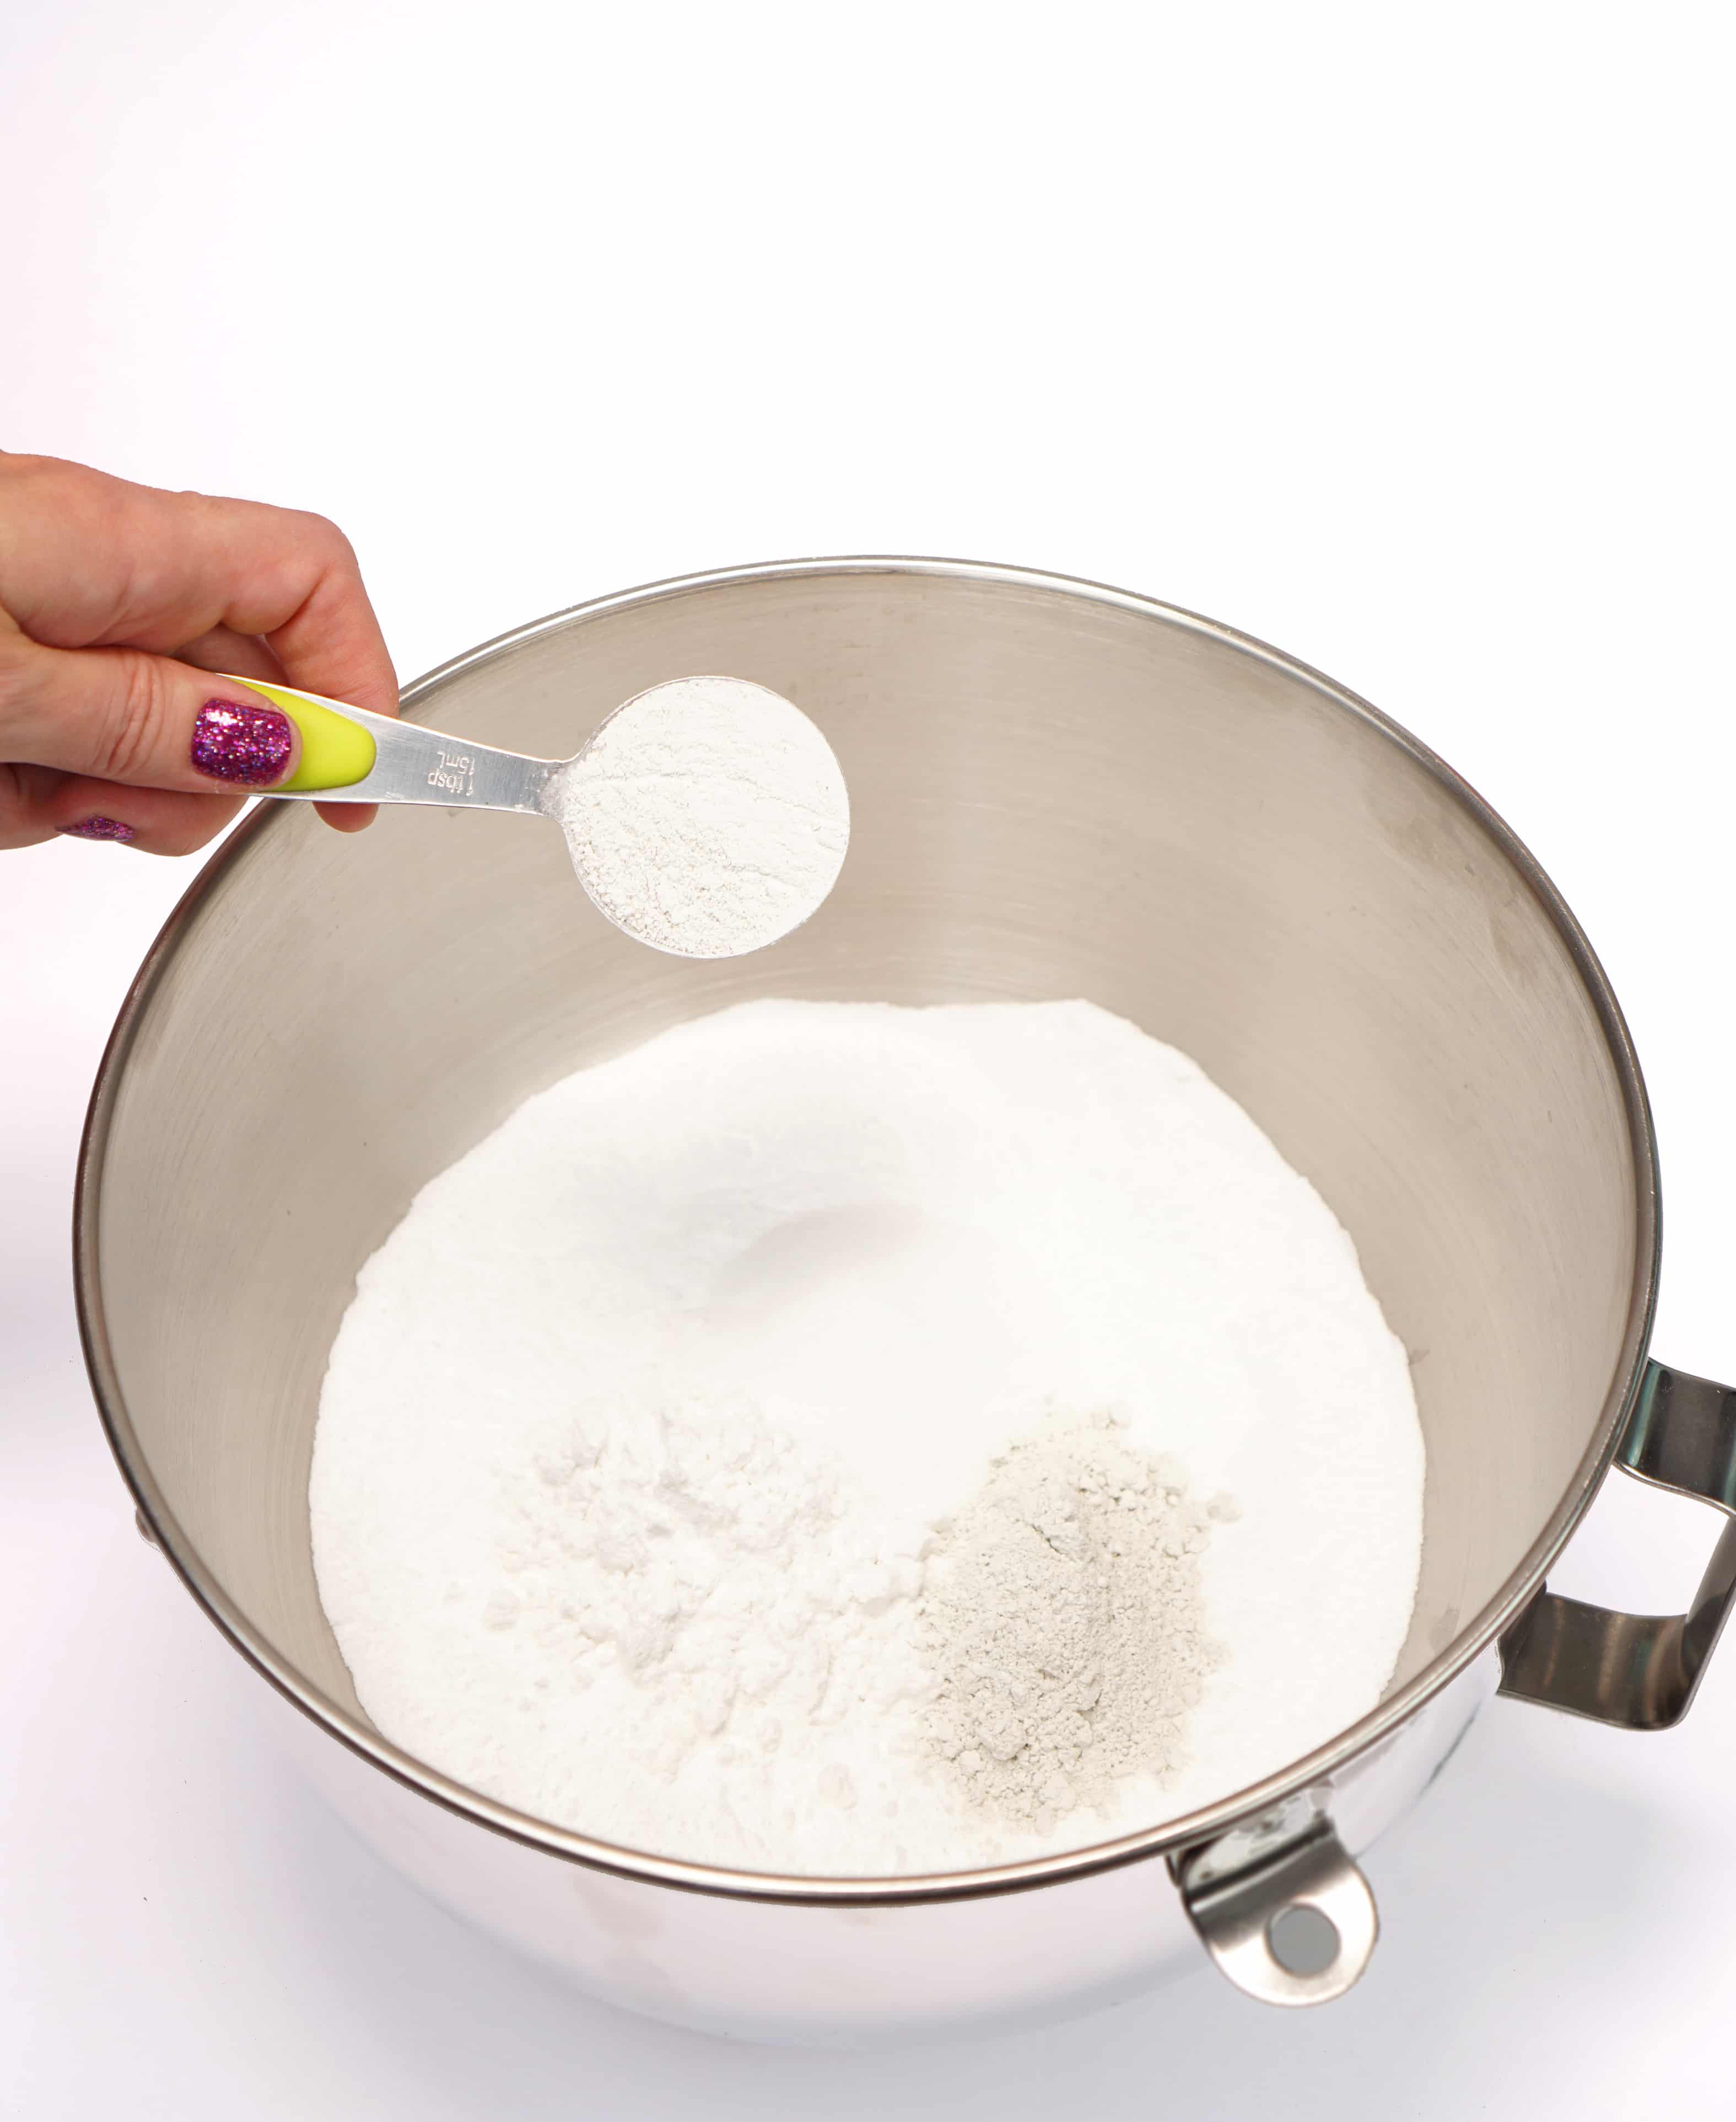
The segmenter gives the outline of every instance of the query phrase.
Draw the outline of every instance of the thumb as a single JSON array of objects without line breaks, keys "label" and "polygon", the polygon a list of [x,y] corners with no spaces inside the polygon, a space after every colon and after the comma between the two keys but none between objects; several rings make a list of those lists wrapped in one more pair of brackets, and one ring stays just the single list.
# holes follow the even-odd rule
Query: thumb
[{"label": "thumb", "polygon": [[272,788],[292,777],[299,760],[299,733],[288,715],[248,687],[173,659],[128,648],[54,649],[11,631],[0,643],[0,760],[37,765],[136,786],[196,792]]}]

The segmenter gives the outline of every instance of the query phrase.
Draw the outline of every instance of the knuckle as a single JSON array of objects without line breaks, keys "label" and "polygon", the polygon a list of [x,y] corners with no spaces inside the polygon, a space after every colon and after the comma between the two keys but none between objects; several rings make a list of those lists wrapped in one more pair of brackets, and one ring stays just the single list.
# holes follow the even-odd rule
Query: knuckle
[{"label": "knuckle", "polygon": [[134,780],[160,746],[166,723],[168,701],[165,675],[153,658],[126,654],[119,682],[99,731],[94,771],[101,778],[124,782]]},{"label": "knuckle", "polygon": [[356,554],[348,538],[333,520],[316,513],[307,513],[301,519],[308,544],[329,566],[348,571],[356,568]]}]

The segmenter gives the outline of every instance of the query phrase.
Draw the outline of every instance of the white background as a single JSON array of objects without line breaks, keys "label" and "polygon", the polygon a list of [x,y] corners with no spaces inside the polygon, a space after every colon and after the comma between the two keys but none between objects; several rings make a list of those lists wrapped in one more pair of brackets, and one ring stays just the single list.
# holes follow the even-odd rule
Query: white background
[{"label": "white background", "polygon": [[[1730,75],[1719,5],[490,5],[15,0],[0,11],[0,446],[72,455],[138,479],[318,507],[352,533],[405,677],[504,628],[594,594],[693,568],[827,550],[937,552],[1033,563],[1141,587],[1275,640],[1367,694],[1445,752],[1527,837],[1584,921],[1629,1013],[1658,1110],[1668,1232],[1658,1352],[1682,1367],[1732,1376],[1736,727],[1724,638],[1731,573]],[[1060,2031],[871,2059],[786,2055],[680,2036],[577,1999],[422,1902],[336,1829],[254,1733],[250,1678],[135,1535],[77,1358],[65,1256],[72,1165],[86,1089],[128,973],[195,864],[65,843],[0,858],[0,2110],[27,2117],[855,2117],[1631,2116],[1732,2110],[1728,2003],[1736,1969],[1736,1645],[1678,1733],[1641,1740],[1497,1704],[1421,1811],[1370,1860],[1386,1934],[1360,1990],[1323,2012],[1286,2016],[1242,2002],[1214,1977]],[[1556,1583],[1627,1606],[1679,1606],[1710,1545],[1710,1513],[1625,1489],[1604,1498]]]}]

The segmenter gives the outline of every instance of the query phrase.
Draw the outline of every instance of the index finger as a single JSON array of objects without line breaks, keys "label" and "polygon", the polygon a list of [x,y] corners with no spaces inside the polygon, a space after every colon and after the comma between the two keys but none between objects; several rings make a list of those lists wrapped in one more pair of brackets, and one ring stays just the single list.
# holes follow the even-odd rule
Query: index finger
[{"label": "index finger", "polygon": [[341,530],[322,516],[192,495],[181,497],[212,512],[208,531],[235,591],[222,622],[236,632],[263,638],[292,686],[380,713],[395,715],[399,703],[397,679],[352,547]]}]

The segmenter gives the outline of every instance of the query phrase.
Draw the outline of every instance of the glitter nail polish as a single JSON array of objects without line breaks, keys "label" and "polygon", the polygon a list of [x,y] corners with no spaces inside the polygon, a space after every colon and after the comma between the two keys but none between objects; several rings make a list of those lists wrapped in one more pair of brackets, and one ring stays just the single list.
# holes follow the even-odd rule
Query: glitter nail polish
[{"label": "glitter nail polish", "polygon": [[260,787],[271,785],[281,778],[292,753],[293,736],[290,719],[277,709],[213,697],[203,704],[195,723],[190,746],[191,763],[198,772],[228,783]]},{"label": "glitter nail polish", "polygon": [[136,839],[136,829],[126,822],[100,816],[93,816],[77,823],[58,829],[62,834],[98,841],[130,844]]}]

